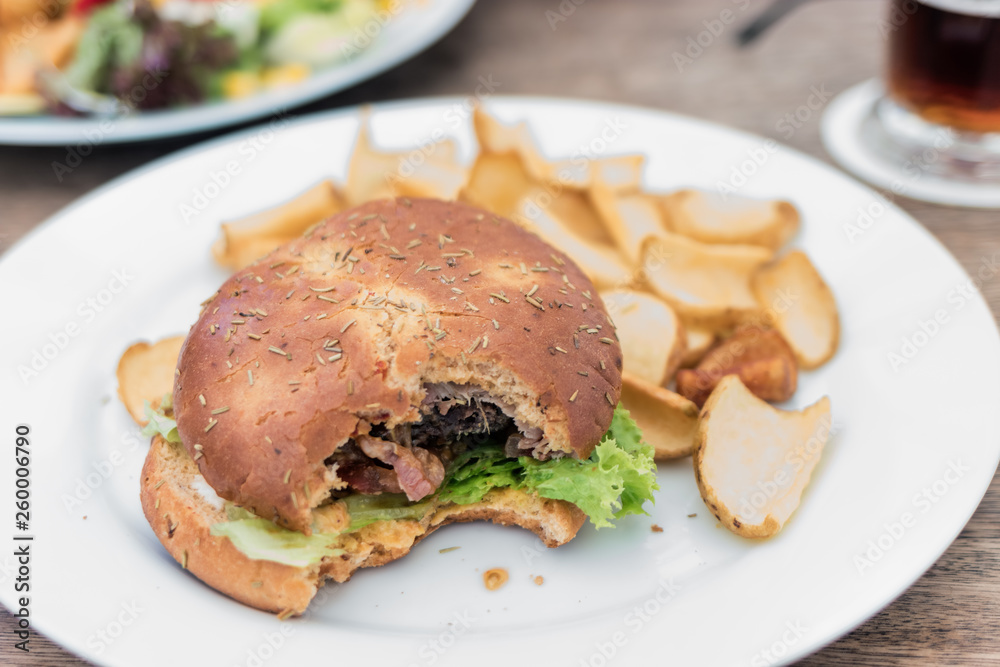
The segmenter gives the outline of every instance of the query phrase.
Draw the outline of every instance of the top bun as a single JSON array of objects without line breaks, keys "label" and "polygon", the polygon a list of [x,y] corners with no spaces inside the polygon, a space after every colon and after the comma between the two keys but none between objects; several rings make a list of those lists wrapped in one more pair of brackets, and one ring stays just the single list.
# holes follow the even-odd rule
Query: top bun
[{"label": "top bun", "polygon": [[488,212],[460,203],[405,198],[370,202],[337,215],[231,277],[206,304],[181,349],[174,389],[174,408],[182,441],[217,494],[289,528],[310,533],[311,511],[344,484],[324,461],[341,445],[378,424],[391,426],[419,421],[427,383],[447,382],[480,387],[509,408],[520,429],[540,429],[541,456],[589,456],[607,429],[620,396],[622,353],[606,310],[591,282],[572,261],[531,233]]}]

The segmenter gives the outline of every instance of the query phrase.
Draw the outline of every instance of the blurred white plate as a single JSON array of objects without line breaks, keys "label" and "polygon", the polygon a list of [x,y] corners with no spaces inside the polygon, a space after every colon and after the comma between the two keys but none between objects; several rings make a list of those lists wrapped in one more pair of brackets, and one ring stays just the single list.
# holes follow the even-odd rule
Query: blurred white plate
[{"label": "blurred white plate", "polygon": [[375,76],[413,57],[446,35],[468,12],[476,0],[416,0],[405,5],[403,10],[379,30],[369,47],[350,60],[316,72],[300,83],[259,93],[242,99],[213,101],[176,109],[141,112],[118,118],[69,118],[47,115],[28,117],[0,117],[0,145],[66,145],[86,157],[95,145],[149,140],[210,130],[273,114],[279,118],[284,117],[291,109],[343,90]]},{"label": "blurred white plate", "polygon": [[[837,428],[798,510],[780,536],[765,542],[746,541],[718,527],[698,495],[689,459],[662,466],[654,516],[629,518],[610,531],[585,527],[575,542],[546,551],[529,532],[483,524],[446,527],[391,566],[359,572],[349,584],[329,588],[305,617],[284,623],[218,595],[179,567],[163,550],[140,513],[137,482],[146,447],[115,397],[114,369],[120,353],[130,342],[184,332],[226,274],[212,263],[208,250],[221,220],[253,212],[328,176],[342,182],[359,119],[357,109],[322,114],[276,130],[258,128],[183,151],[100,188],[38,228],[0,260],[5,361],[0,381],[0,429],[10,450],[2,459],[4,489],[13,497],[14,424],[31,424],[34,552],[31,607],[34,626],[73,651],[106,665],[304,665],[322,655],[336,664],[453,665],[768,665],[801,657],[851,630],[899,595],[935,561],[962,529],[990,483],[1000,452],[1000,344],[990,311],[955,260],[915,221],[827,165],[761,138],[663,112],[571,100],[497,98],[487,103],[503,120],[528,120],[549,156],[647,152],[646,185],[657,190],[743,182],[743,194],[791,199],[801,210],[805,225],[795,244],[807,250],[837,294],[844,325],[841,349],[830,365],[801,377],[797,406],[830,394]],[[475,151],[463,100],[437,99],[376,106],[373,135],[384,147],[415,148],[441,132],[457,137],[468,159]],[[485,591],[480,574],[492,566],[508,568],[512,579],[498,592]],[[15,599],[10,575],[0,586],[0,602],[11,608]],[[186,222],[180,211],[200,197],[206,206]],[[854,234],[859,209],[870,212],[873,222]],[[19,378],[37,351],[38,377]],[[240,172],[224,184],[227,164]]]}]

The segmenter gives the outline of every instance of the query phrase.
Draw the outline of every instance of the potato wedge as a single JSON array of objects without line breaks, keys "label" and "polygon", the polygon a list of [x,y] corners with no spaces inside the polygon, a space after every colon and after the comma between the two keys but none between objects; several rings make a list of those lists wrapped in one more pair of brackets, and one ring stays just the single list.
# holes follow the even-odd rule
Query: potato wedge
[{"label": "potato wedge", "polygon": [[825,397],[801,411],[783,411],[773,407],[752,394],[737,377],[730,375],[720,382],[701,411],[693,460],[696,479],[702,498],[711,511],[728,530],[747,538],[767,538],[779,532],[799,505],[804,490],[831,434],[832,422],[829,399]]},{"label": "potato wedge", "polygon": [[779,332],[754,326],[741,326],[729,336],[721,341],[705,354],[698,367],[704,370],[719,371],[734,367],[747,361],[773,357],[784,357],[794,361],[794,353]]},{"label": "potato wedge", "polygon": [[645,163],[645,156],[640,154],[610,156],[590,161],[590,174],[589,185],[600,183],[615,192],[637,191],[641,187],[642,169]]},{"label": "potato wedge", "polygon": [[698,324],[716,327],[733,326],[753,317],[759,312],[759,305],[750,288],[750,277],[773,257],[771,251],[758,246],[746,245],[713,245],[700,243],[674,233],[666,232],[647,241],[643,251],[643,267],[646,278],[653,291],[669,302],[685,320]]},{"label": "potato wedge", "polygon": [[634,190],[639,188],[645,157],[639,154],[609,156],[595,159],[584,159],[580,158],[549,160],[541,152],[526,123],[522,122],[515,125],[506,125],[478,106],[473,115],[473,126],[481,151],[498,154],[513,154],[521,158],[527,174],[539,183],[558,183],[561,188],[584,190],[596,182],[600,182],[615,191]]},{"label": "potato wedge", "polygon": [[564,221],[582,240],[608,247],[616,245],[613,238],[609,235],[600,215],[589,198],[584,191],[563,188],[552,190],[551,200],[545,207],[557,218]]},{"label": "potato wedge", "polygon": [[600,290],[600,295],[616,328],[623,353],[623,371],[653,385],[660,385],[668,381],[678,367],[686,346],[686,338],[683,325],[674,311],[666,302],[651,294],[628,289]]},{"label": "potato wedge", "polygon": [[349,164],[345,194],[350,206],[355,206],[370,200],[397,196],[426,197],[448,200],[455,200],[467,179],[467,169],[455,161],[455,150],[450,141],[443,142],[443,148],[424,151],[420,149],[397,153],[380,152],[371,145],[367,118],[363,118]]},{"label": "potato wedge", "polygon": [[797,375],[793,360],[781,357],[767,357],[743,362],[736,366],[720,371],[703,370],[699,368],[679,370],[677,374],[677,392],[699,406],[703,406],[710,395],[722,378],[731,375],[736,375],[754,395],[766,401],[777,402],[788,400],[795,392]]},{"label": "potato wedge", "polygon": [[786,201],[763,200],[731,195],[724,198],[717,193],[695,190],[682,190],[660,199],[668,226],[673,231],[703,243],[722,244],[746,244],[763,246],[775,250],[784,245],[799,230],[800,216],[795,206]]},{"label": "potato wedge", "polygon": [[653,385],[625,372],[623,378],[621,401],[641,429],[646,442],[653,446],[656,460],[669,460],[688,456],[694,451],[699,413],[697,406],[678,394],[659,386]]},{"label": "potato wedge", "polygon": [[583,192],[558,185],[546,185],[538,183],[526,170],[522,159],[515,153],[499,153],[480,152],[470,171],[468,181],[459,194],[459,200],[484,208],[504,217],[516,219],[519,212],[516,207],[523,199],[530,196],[534,207],[547,210],[551,215],[563,221],[581,240],[612,248],[614,243],[598,213]]},{"label": "potato wedge", "polygon": [[[471,170],[468,181],[459,194],[459,200],[476,205],[508,218],[539,235],[571,257],[599,287],[628,285],[633,281],[632,274],[614,246],[597,240],[598,235],[604,235],[603,227],[588,200],[573,190],[554,189],[538,184],[526,170],[522,158],[515,152],[493,153],[484,150],[478,156]],[[507,144],[494,140],[492,147],[505,148]],[[485,118],[480,111],[479,119]]]},{"label": "potato wedge", "polygon": [[616,244],[620,252],[634,265],[640,264],[642,257],[642,250],[648,240],[664,234],[664,225],[661,212],[653,200],[641,194],[616,192],[603,183],[593,183],[588,193],[595,208],[603,220],[609,234]]},{"label": "potato wedge", "polygon": [[479,146],[480,152],[487,152],[497,154],[514,154],[522,157],[527,152],[537,153],[535,143],[525,122],[521,122],[514,125],[507,125],[496,118],[480,106],[476,106],[473,112],[473,127]]},{"label": "potato wedge", "polygon": [[536,182],[558,181],[561,185],[576,188],[586,187],[589,180],[589,170],[585,164],[575,163],[569,160],[549,161],[542,155],[530,130],[525,122],[509,125],[503,123],[478,106],[473,113],[473,127],[482,153],[516,156],[521,162],[527,175]]},{"label": "potato wedge", "polygon": [[788,342],[802,368],[813,369],[822,365],[834,355],[839,344],[840,324],[836,302],[832,292],[806,254],[800,251],[793,251],[756,272],[752,279],[752,289],[761,308]]},{"label": "potato wedge", "polygon": [[269,209],[221,225],[221,234],[212,247],[213,256],[220,265],[235,270],[243,268],[275,248],[300,236],[311,226],[346,208],[346,203],[343,196],[331,181],[323,181],[291,200]]},{"label": "potato wedge", "polygon": [[459,148],[458,143],[454,140],[449,138],[445,138],[433,144],[433,160],[437,162],[459,164]]},{"label": "potato wedge", "polygon": [[369,200],[391,196],[393,189],[390,185],[392,176],[396,176],[399,165],[397,157],[375,150],[370,139],[369,119],[367,113],[362,113],[361,122],[349,162],[345,191],[348,205],[352,207]]},{"label": "potato wedge", "polygon": [[747,388],[758,397],[767,401],[778,402],[790,399],[797,387],[797,367],[794,354],[779,332],[755,327],[741,327],[734,334],[711,349],[694,369],[682,370],[677,373],[677,391],[697,405],[702,406],[722,377],[733,374],[738,376]]},{"label": "potato wedge", "polygon": [[144,410],[144,402],[149,401],[152,406],[158,405],[163,396],[173,391],[174,373],[182,344],[186,336],[177,336],[163,339],[155,343],[141,342],[131,345],[121,357],[117,368],[118,396],[136,423],[144,426],[147,422]]},{"label": "potato wedge", "polygon": [[696,366],[707,352],[718,340],[718,333],[712,328],[684,321],[687,345],[680,364],[680,368],[690,368]]},{"label": "potato wedge", "polygon": [[600,183],[614,192],[625,192],[635,194],[641,184],[641,176],[645,158],[642,154],[619,155],[590,159],[566,159],[549,162],[535,149],[523,153],[528,172],[538,181],[557,183],[565,189],[584,192],[595,184]]},{"label": "potato wedge", "polygon": [[470,173],[468,183],[459,195],[460,200],[484,207],[506,217],[516,218],[524,212],[514,210],[515,202],[528,197],[524,190],[532,183],[530,210],[543,210],[574,232],[580,240],[604,246],[614,246],[615,240],[608,232],[606,224],[587,193],[587,188],[597,182],[610,193],[639,188],[644,157],[640,155],[625,155],[586,160],[572,159],[551,161],[543,156],[526,124],[505,125],[478,106],[473,113],[473,126],[480,148],[480,153]]},{"label": "potato wedge", "polygon": [[565,253],[583,270],[599,289],[626,286],[633,282],[633,275],[627,264],[614,247],[601,245],[586,241],[575,233],[569,225],[552,214],[551,210],[539,208],[535,203],[536,198],[530,194],[517,205],[518,212],[511,218],[535,233],[552,245]]},{"label": "potato wedge", "polygon": [[514,220],[520,203],[536,186],[525,171],[520,158],[512,153],[501,154],[485,152],[481,152],[476,159],[470,171],[468,181],[457,196],[459,200],[483,208],[500,216]]},{"label": "potato wedge", "polygon": [[536,149],[534,153],[526,153],[524,157],[529,173],[540,182],[557,182],[565,188],[582,192],[599,183],[615,192],[625,192],[635,194],[641,184],[641,173],[646,158],[641,154],[619,155],[583,160],[577,158],[552,161],[546,161]]}]

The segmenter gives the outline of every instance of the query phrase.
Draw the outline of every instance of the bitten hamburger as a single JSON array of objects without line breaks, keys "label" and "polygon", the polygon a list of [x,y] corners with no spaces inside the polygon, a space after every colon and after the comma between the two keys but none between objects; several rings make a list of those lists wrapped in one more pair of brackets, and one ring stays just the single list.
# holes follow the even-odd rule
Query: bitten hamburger
[{"label": "bitten hamburger", "polygon": [[588,516],[598,528],[625,514],[640,513],[656,487],[652,455],[627,413],[618,407],[623,356],[613,326],[593,285],[569,259],[526,230],[477,208],[443,201],[398,199],[373,202],[335,216],[228,279],[206,303],[180,352],[173,394],[151,418],[149,430],[157,432],[141,475],[144,513],[164,546],[182,565],[211,586],[253,607],[285,614],[302,613],[324,580],[346,581],[357,568],[382,565],[407,553],[416,542],[446,523],[483,519],[526,527],[552,547],[571,541]]}]

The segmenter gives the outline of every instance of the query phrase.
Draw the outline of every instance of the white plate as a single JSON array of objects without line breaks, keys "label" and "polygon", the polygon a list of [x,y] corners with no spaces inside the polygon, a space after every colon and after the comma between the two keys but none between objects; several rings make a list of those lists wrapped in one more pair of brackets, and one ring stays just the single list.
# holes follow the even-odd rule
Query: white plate
[{"label": "white plate", "polygon": [[411,58],[442,38],[466,15],[476,0],[420,0],[406,4],[399,14],[380,28],[370,47],[351,60],[317,72],[298,84],[263,92],[243,99],[210,102],[177,109],[143,112],[116,119],[84,118],[65,118],[48,115],[18,118],[0,116],[0,144],[19,145],[48,145],[74,147],[82,146],[81,153],[86,156],[95,145],[149,140],[210,130],[273,114],[284,116],[293,108],[345,89],[377,75]]},{"label": "white plate", "polygon": [[[970,518],[992,477],[1000,452],[1000,347],[993,318],[977,291],[958,296],[969,277],[930,235],[896,207],[884,208],[852,243],[843,229],[876,195],[827,166],[782,146],[769,153],[762,138],[661,112],[578,101],[499,97],[488,104],[503,120],[527,119],[552,158],[594,151],[649,153],[646,183],[650,188],[714,187],[738,170],[753,171],[742,193],[791,199],[802,211],[805,229],[795,243],[808,251],[837,294],[844,325],[841,349],[829,366],[802,376],[796,405],[830,394],[837,430],[794,517],[780,536],[765,542],[747,541],[718,527],[700,499],[688,459],[662,467],[654,516],[629,518],[610,531],[585,528],[573,543],[549,552],[527,531],[484,525],[453,526],[438,532],[396,564],[358,573],[350,583],[330,589],[304,618],[283,623],[230,600],[199,583],[165,553],[143,519],[138,502],[138,477],[146,447],[115,397],[115,362],[128,343],[185,331],[202,301],[226,278],[207,254],[220,222],[283,199],[326,176],[342,182],[358,121],[356,109],[307,118],[278,132],[251,161],[245,149],[271,131],[248,131],[175,154],[96,191],[34,231],[0,261],[6,366],[0,380],[0,430],[9,449],[2,462],[9,500],[15,423],[31,424],[34,552],[31,608],[36,628],[83,656],[106,665],[285,665],[309,664],[319,658],[336,664],[507,666],[514,663],[577,665],[765,665],[806,655],[852,629],[898,596],[940,556]],[[377,106],[374,135],[384,147],[417,147],[438,129],[457,137],[467,158],[475,149],[458,100],[437,100]],[[233,160],[242,170],[225,188],[214,188],[209,207],[185,224],[179,211]],[[480,573],[490,567],[507,567],[512,579],[499,593],[484,590]],[[34,350],[52,357],[39,375],[23,383],[16,366],[30,363]],[[894,371],[886,355],[899,350],[903,338],[916,339],[914,358]],[[0,584],[0,600],[10,609],[15,599],[10,579]],[[73,338],[57,335],[72,323],[80,328]],[[65,500],[90,494],[68,510]]]}]

